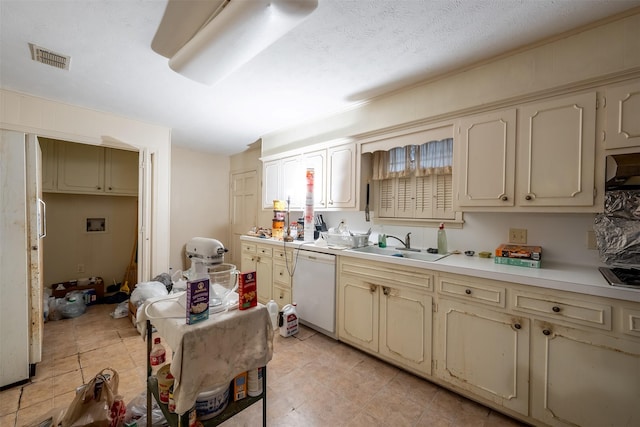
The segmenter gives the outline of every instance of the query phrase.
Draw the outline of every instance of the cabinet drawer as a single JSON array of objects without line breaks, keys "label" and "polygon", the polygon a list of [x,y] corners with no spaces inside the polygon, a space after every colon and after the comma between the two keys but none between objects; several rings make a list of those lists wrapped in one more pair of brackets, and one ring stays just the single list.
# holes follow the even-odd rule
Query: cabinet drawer
[{"label": "cabinet drawer", "polygon": [[397,268],[397,265],[379,262],[375,263],[369,262],[350,261],[342,261],[339,268],[340,274],[348,274],[376,285],[385,286],[402,285],[414,288],[425,289],[431,291],[433,290],[433,276],[426,271],[420,268],[406,267],[402,270]]},{"label": "cabinet drawer", "polygon": [[621,310],[622,314],[623,328],[623,332],[631,335],[640,336],[640,310],[631,309],[624,307]]},{"label": "cabinet drawer", "polygon": [[563,320],[567,322],[600,328],[600,329],[611,330],[612,320],[612,308],[608,305],[558,297],[532,294],[519,291],[515,291],[513,295],[513,300],[514,310],[517,310],[553,318],[557,320]]},{"label": "cabinet drawer", "polygon": [[479,280],[477,281],[467,281],[444,276],[439,278],[439,291],[441,294],[453,296],[467,300],[503,308],[506,306],[505,301],[505,295],[506,291],[504,287],[494,286]]},{"label": "cabinet drawer", "polygon": [[[273,251],[273,255],[274,261],[279,260],[284,263],[285,261],[285,251],[281,249],[276,249],[274,250]],[[292,252],[287,250],[286,255],[286,262],[292,263]]]},{"label": "cabinet drawer", "polygon": [[261,246],[257,245],[259,246],[256,246],[256,253],[263,256],[272,257],[272,249],[271,247]]},{"label": "cabinet drawer", "polygon": [[279,263],[273,262],[273,282],[288,288],[292,287],[291,286],[291,277],[287,268],[286,264],[278,262]]},{"label": "cabinet drawer", "polygon": [[273,290],[273,297],[274,301],[278,303],[279,308],[282,309],[284,305],[291,304],[292,299],[291,296],[291,289],[289,289],[274,285]]},{"label": "cabinet drawer", "polygon": [[249,253],[253,254],[256,253],[256,244],[243,242],[242,244],[241,251],[245,253]]}]

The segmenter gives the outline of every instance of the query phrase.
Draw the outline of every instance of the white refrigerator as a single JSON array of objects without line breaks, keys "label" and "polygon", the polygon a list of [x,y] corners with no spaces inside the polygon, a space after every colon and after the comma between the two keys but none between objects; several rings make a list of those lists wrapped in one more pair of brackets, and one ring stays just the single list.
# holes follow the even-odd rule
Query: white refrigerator
[{"label": "white refrigerator", "polygon": [[42,347],[43,323],[42,251],[41,245],[45,232],[45,209],[41,197],[41,151],[36,136],[12,131],[0,130],[0,388],[27,380],[35,373],[35,365],[41,361]]}]

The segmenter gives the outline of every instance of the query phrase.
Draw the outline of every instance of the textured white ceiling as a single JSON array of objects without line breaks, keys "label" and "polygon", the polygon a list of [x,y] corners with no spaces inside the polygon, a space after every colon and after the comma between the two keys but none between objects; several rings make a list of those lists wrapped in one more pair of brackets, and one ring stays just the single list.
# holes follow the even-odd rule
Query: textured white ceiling
[{"label": "textured white ceiling", "polygon": [[[224,154],[237,153],[266,133],[347,107],[351,104],[444,73],[581,26],[640,5],[640,0],[320,0],[318,8],[305,22],[222,82],[210,87],[190,80],[168,69],[167,59],[153,52],[150,46],[167,4],[165,0],[0,0],[0,87],[171,127],[173,145]],[[72,57],[70,71],[63,71],[30,60],[29,42]]]}]

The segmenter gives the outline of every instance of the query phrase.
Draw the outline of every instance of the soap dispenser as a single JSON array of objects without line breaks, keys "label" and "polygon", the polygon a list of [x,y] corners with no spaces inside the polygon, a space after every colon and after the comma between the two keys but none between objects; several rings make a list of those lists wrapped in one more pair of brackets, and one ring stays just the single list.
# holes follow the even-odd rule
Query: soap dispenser
[{"label": "soap dispenser", "polygon": [[447,240],[446,233],[444,229],[444,223],[441,223],[438,230],[437,237],[437,244],[438,254],[446,254],[447,252]]}]

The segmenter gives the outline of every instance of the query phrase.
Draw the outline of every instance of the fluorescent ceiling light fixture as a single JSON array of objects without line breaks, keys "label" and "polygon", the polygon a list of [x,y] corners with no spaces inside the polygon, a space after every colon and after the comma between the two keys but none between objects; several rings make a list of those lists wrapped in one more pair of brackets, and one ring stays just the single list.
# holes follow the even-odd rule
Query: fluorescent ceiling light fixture
[{"label": "fluorescent ceiling light fixture", "polygon": [[[169,64],[171,69],[195,81],[212,85],[228,76],[304,21],[318,7],[318,0],[230,0],[213,18],[206,23],[180,48],[170,57]],[[167,17],[165,16],[154,41],[155,42]],[[164,15],[170,12],[171,0]],[[154,51],[159,52],[152,44]],[[187,6],[185,1],[182,5]]]}]

